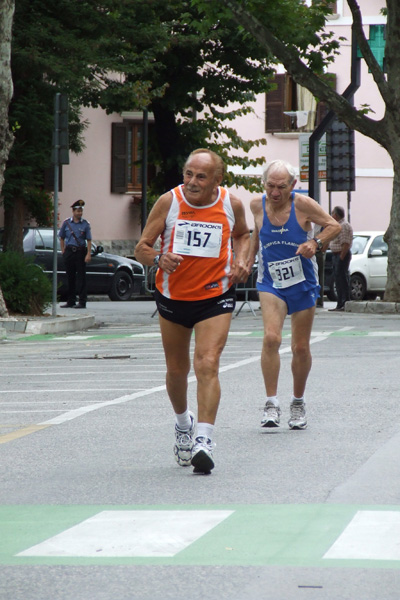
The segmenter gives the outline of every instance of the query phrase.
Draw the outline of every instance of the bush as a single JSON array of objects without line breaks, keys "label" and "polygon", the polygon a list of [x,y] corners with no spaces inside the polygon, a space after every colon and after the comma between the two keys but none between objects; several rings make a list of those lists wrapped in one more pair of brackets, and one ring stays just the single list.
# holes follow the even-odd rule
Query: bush
[{"label": "bush", "polygon": [[4,252],[0,252],[0,284],[8,310],[12,313],[17,313],[40,316],[52,301],[52,285],[50,281],[39,266],[33,263],[33,259],[15,252],[8,251]]}]

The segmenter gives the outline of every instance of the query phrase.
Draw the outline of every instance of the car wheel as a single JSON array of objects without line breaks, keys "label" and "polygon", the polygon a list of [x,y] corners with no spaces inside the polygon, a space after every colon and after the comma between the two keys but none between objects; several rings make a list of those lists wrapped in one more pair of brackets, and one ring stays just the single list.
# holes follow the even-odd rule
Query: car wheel
[{"label": "car wheel", "polygon": [[366,295],[366,282],[363,276],[358,274],[353,274],[350,278],[350,295],[352,300],[360,301],[364,299]]},{"label": "car wheel", "polygon": [[128,301],[131,297],[133,292],[134,286],[133,278],[128,272],[124,271],[117,271],[114,276],[112,282],[111,288],[109,292],[109,298],[113,301]]}]

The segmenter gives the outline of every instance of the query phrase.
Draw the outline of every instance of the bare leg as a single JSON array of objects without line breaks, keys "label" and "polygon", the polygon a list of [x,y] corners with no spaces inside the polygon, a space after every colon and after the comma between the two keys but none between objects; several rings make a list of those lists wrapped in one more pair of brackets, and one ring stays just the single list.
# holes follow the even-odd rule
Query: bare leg
[{"label": "bare leg", "polygon": [[315,311],[315,307],[295,313],[291,314],[292,324],[292,351],[293,355],[292,362],[293,386],[293,393],[296,398],[302,398],[304,394],[308,376],[311,369],[312,361],[310,346],[310,339]]},{"label": "bare leg", "polygon": [[231,321],[231,314],[223,314],[200,322],[195,325],[195,344],[194,365],[197,381],[198,421],[211,424],[215,423],[221,392],[219,378],[218,374],[220,357],[226,342]]},{"label": "bare leg", "polygon": [[273,294],[266,292],[260,292],[260,301],[262,312],[264,327],[264,335],[261,359],[261,365],[265,386],[267,396],[277,396],[279,372],[280,372],[280,360],[279,349],[281,344],[283,323],[287,314],[287,306],[285,302]]},{"label": "bare leg", "polygon": [[180,325],[167,320],[160,316],[159,319],[167,367],[166,384],[168,394],[175,413],[180,414],[184,413],[187,408],[187,380],[190,369],[190,355],[189,353],[192,330]]}]

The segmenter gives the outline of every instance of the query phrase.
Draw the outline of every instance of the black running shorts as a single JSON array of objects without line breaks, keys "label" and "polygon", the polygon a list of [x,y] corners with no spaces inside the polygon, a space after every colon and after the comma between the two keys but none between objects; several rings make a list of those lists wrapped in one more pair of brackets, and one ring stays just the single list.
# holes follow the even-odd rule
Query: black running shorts
[{"label": "black running shorts", "polygon": [[231,313],[235,310],[236,298],[235,288],[231,287],[228,291],[221,295],[213,298],[196,301],[186,301],[172,300],[165,297],[156,289],[154,293],[154,296],[159,313],[165,319],[188,328],[192,329],[196,323],[226,313]]}]

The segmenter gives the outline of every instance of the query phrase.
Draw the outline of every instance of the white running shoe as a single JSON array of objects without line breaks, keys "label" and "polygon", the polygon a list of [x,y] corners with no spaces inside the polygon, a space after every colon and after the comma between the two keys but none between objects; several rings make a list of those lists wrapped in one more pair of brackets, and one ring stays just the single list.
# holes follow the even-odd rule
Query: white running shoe
[{"label": "white running shoe", "polygon": [[290,429],[305,429],[307,426],[306,410],[305,409],[306,405],[305,405],[304,401],[294,401],[290,405],[290,418],[288,424]]},{"label": "white running shoe", "polygon": [[209,474],[214,467],[213,452],[213,445],[210,439],[206,437],[200,436],[202,437],[196,437],[194,446],[192,452],[192,456],[191,463],[194,468],[194,473],[200,473]]},{"label": "white running shoe", "polygon": [[279,427],[280,421],[281,410],[279,406],[275,406],[270,400],[265,404],[263,417],[261,421],[261,426],[265,428]]},{"label": "white running shoe", "polygon": [[175,444],[173,449],[174,453],[175,459],[180,466],[191,466],[192,451],[194,444],[193,440],[195,429],[195,420],[194,416],[190,411],[191,426],[189,430],[185,431],[180,430],[176,424],[175,427]]}]

